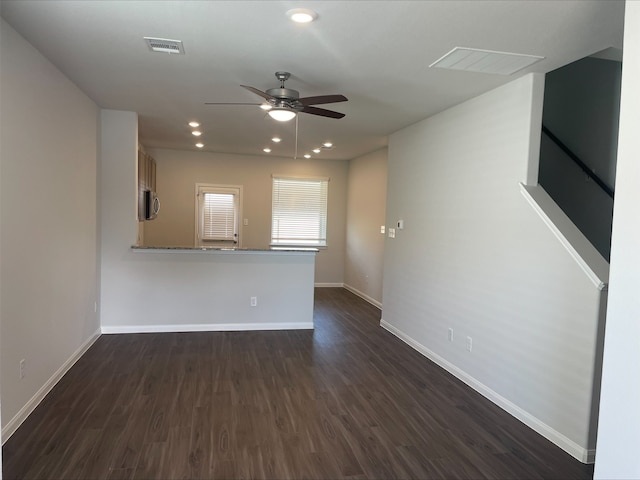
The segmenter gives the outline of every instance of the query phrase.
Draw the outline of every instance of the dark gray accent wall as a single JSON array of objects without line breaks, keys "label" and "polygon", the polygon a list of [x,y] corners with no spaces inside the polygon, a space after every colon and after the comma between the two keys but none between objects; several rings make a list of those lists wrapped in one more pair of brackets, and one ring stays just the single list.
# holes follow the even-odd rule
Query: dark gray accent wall
[{"label": "dark gray accent wall", "polygon": [[[546,77],[543,116],[543,124],[593,171],[603,182],[613,189],[615,184],[621,73],[621,62],[588,57],[549,73]],[[604,257],[609,261],[613,201],[565,154],[543,133],[540,158],[539,182]]]}]

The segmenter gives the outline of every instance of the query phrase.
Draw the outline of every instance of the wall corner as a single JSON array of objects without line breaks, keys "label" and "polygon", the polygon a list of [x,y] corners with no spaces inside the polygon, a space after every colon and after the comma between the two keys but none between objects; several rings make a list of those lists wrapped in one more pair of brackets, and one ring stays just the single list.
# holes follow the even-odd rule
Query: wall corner
[{"label": "wall corner", "polygon": [[528,74],[531,82],[531,107],[529,121],[529,136],[528,161],[524,179],[523,180],[524,185],[530,186],[534,186],[538,184],[538,177],[540,150],[542,120],[544,96],[545,75],[540,73]]}]

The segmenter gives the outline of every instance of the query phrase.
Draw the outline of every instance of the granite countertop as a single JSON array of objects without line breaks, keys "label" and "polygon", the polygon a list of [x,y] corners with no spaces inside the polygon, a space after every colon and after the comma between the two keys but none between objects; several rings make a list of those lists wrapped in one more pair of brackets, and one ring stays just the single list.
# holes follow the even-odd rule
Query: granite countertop
[{"label": "granite countertop", "polygon": [[275,247],[262,249],[248,248],[219,247],[197,246],[146,246],[135,245],[131,246],[131,250],[149,251],[200,251],[221,252],[270,253],[274,253],[281,252],[285,253],[289,252],[304,253],[317,253],[319,250],[313,247]]}]

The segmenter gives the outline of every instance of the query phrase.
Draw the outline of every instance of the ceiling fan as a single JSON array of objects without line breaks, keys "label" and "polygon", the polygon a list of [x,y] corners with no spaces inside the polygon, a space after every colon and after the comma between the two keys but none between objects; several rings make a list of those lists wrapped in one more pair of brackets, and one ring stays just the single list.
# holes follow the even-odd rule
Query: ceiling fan
[{"label": "ceiling fan", "polygon": [[241,85],[244,88],[265,99],[267,103],[258,104],[248,103],[219,103],[207,102],[206,105],[259,105],[266,110],[271,117],[279,121],[287,121],[293,119],[299,112],[331,118],[341,119],[345,114],[327,109],[315,107],[314,105],[334,103],[348,101],[346,97],[342,95],[324,95],[300,98],[298,91],[284,87],[285,81],[289,79],[291,75],[289,72],[275,72],[276,77],[280,82],[280,87],[269,89],[264,92],[251,86]]}]

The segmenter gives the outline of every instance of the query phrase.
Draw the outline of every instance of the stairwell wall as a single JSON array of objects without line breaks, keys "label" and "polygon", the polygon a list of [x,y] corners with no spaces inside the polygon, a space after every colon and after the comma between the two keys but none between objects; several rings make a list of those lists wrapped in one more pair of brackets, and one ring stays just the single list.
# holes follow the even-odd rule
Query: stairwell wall
[{"label": "stairwell wall", "polygon": [[[519,182],[531,183],[537,166],[544,77],[533,73],[392,134],[389,144],[387,205],[387,226],[403,218],[404,230],[396,230],[396,237],[385,239],[382,325],[581,461],[594,460],[596,409],[593,396],[599,366],[598,347],[604,293],[598,290],[520,194]],[[453,331],[453,341],[447,340],[450,327]],[[473,339],[470,352],[467,338]]]},{"label": "stairwell wall", "polygon": [[617,164],[616,199],[614,210],[611,263],[611,289],[607,314],[602,383],[602,400],[599,419],[598,450],[593,478],[601,480],[616,478],[640,478],[640,350],[640,298],[637,293],[640,282],[640,216],[638,208],[640,201],[640,138],[637,134],[640,130],[640,37],[640,3],[628,0],[625,5],[624,48],[619,144]]}]

